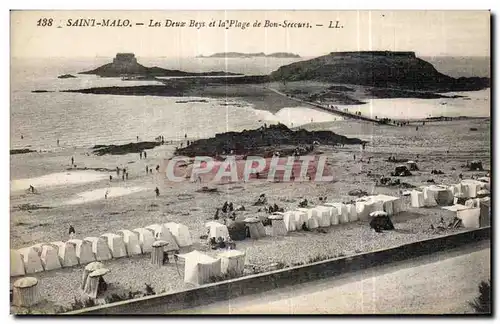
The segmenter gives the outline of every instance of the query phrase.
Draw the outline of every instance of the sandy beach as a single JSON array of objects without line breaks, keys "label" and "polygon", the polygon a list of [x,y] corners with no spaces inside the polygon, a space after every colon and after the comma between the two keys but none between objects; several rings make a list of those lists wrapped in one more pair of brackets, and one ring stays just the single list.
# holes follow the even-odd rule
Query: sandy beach
[{"label": "sandy beach", "polygon": [[[458,120],[447,122],[434,122],[418,128],[380,126],[358,121],[342,121],[304,125],[307,130],[326,129],[344,135],[370,141],[363,153],[358,145],[339,147],[318,146],[318,154],[325,154],[334,173],[334,181],[326,183],[278,183],[262,181],[216,185],[217,193],[197,192],[203,184],[187,182],[173,183],[165,181],[164,175],[156,172],[146,175],[145,166],[154,167],[173,155],[174,145],[162,145],[148,151],[147,159],[140,159],[138,154],[96,156],[88,149],[65,149],[54,152],[21,154],[11,156],[11,183],[33,183],[42,176],[50,177],[54,186],[39,187],[36,194],[21,190],[11,192],[11,248],[17,249],[38,243],[67,240],[69,226],[73,225],[79,238],[147,226],[155,223],[178,222],[188,226],[195,244],[194,248],[214,254],[199,237],[205,233],[204,225],[225,201],[244,206],[247,210],[236,215],[265,215],[253,204],[261,193],[265,193],[269,203],[293,210],[301,199],[306,198],[314,204],[319,204],[318,196],[327,197],[329,202],[350,201],[349,190],[360,189],[369,193],[398,195],[398,187],[380,187],[375,184],[381,176],[388,176],[397,164],[385,161],[391,155],[416,161],[420,170],[400,180],[415,186],[427,185],[427,180],[432,179],[438,184],[457,184],[460,173],[466,178],[487,173],[464,171],[461,166],[474,159],[481,160],[486,171],[490,169],[490,120]],[[397,231],[377,234],[366,223],[360,222],[329,228],[327,233],[309,232],[298,232],[283,238],[267,237],[259,241],[248,240],[237,242],[237,248],[247,252],[246,263],[264,267],[280,262],[286,265],[304,263],[313,258],[354,254],[442,235],[429,229],[431,224],[436,225],[442,216],[449,223],[453,216],[438,208],[409,209],[393,218]],[[106,293],[143,290],[145,283],[151,284],[156,292],[176,290],[186,288],[174,265],[154,270],[147,255],[105,262],[114,274],[110,277],[111,289]],[[76,287],[79,283],[82,267],[76,267],[33,275],[39,278],[47,300],[42,309],[49,312],[57,305],[69,306],[74,297],[83,297]],[[116,172],[73,171],[69,165],[72,156],[79,169],[128,167],[129,179],[125,181],[116,177]],[[431,169],[443,170],[443,175],[430,174]],[[155,197],[154,187],[159,187],[160,197]],[[478,131],[468,131],[472,127]],[[109,191],[107,199],[103,195]],[[183,267],[179,264],[181,275]]]}]

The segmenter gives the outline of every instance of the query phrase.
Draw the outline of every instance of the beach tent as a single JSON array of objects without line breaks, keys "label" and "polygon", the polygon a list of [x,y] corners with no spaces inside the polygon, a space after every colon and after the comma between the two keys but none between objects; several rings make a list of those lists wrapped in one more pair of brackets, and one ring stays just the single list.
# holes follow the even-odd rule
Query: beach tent
[{"label": "beach tent", "polygon": [[388,215],[394,215],[399,213],[403,211],[404,207],[403,206],[402,199],[399,197],[392,196],[380,194],[372,197],[375,200],[381,201],[383,205],[383,211],[387,212]]},{"label": "beach tent", "polygon": [[330,221],[330,225],[339,225],[338,212],[336,208],[336,207],[328,205],[324,205],[320,207],[323,207],[328,213],[330,218],[329,223]]},{"label": "beach tent", "polygon": [[[304,223],[307,223],[308,217],[307,218],[307,213],[301,210],[296,210],[294,211],[293,212],[294,218],[296,225],[296,230],[300,231],[301,230]],[[301,209],[303,209],[302,207]]]},{"label": "beach tent", "polygon": [[112,257],[111,253],[109,249],[107,241],[102,237],[87,237],[83,240],[90,242],[92,245],[92,251],[94,255],[96,261],[105,261],[111,259]]},{"label": "beach tent", "polygon": [[12,277],[17,276],[21,276],[26,274],[25,271],[23,259],[22,255],[16,250],[12,250],[11,248],[10,253],[10,276]]},{"label": "beach tent", "polygon": [[127,255],[125,244],[122,237],[116,234],[112,233],[106,233],[101,235],[101,237],[105,239],[107,242],[109,249],[111,252],[112,258],[117,258],[126,257]]},{"label": "beach tent", "polygon": [[84,240],[76,239],[72,239],[66,242],[73,245],[75,249],[75,253],[79,264],[83,265],[95,261],[95,256],[92,250],[92,243],[88,241]]},{"label": "beach tent", "polygon": [[51,244],[57,247],[58,255],[60,263],[62,267],[71,267],[77,265],[78,265],[78,260],[76,252],[75,245],[69,242],[55,241],[57,242],[51,242]]},{"label": "beach tent", "polygon": [[142,254],[141,246],[140,246],[138,234],[129,230],[119,230],[118,233],[123,239],[124,244],[125,244],[127,255],[130,256]]},{"label": "beach tent", "polygon": [[424,203],[425,207],[432,207],[437,206],[437,203],[434,197],[435,192],[431,190],[429,190],[429,186],[428,188],[427,186],[423,188]]},{"label": "beach tent", "polygon": [[236,250],[229,250],[224,252],[223,252],[218,255],[221,261],[221,270],[222,274],[228,274],[233,277],[239,276],[243,275],[245,262],[245,252]]},{"label": "beach tent", "polygon": [[369,215],[372,211],[372,206],[373,204],[369,199],[365,198],[360,198],[356,200],[356,210],[358,217],[359,220],[367,220],[369,217]]},{"label": "beach tent", "polygon": [[284,236],[287,234],[287,230],[286,225],[284,221],[284,213],[274,213],[268,217],[271,221],[272,232],[272,236]]},{"label": "beach tent", "polygon": [[[432,195],[437,205],[442,206],[451,205],[453,202],[454,195],[452,190],[448,189],[450,188],[446,186],[434,185],[432,185],[426,188],[429,195]],[[425,199],[425,194],[424,197]]]},{"label": "beach tent", "polygon": [[[349,221],[349,216],[348,212],[347,207],[345,204],[341,203],[325,203],[325,206],[331,206],[336,208],[339,223],[348,223]],[[333,215],[332,217],[332,224],[333,222]]]},{"label": "beach tent", "polygon": [[248,228],[250,234],[250,238],[254,239],[258,239],[262,237],[265,237],[265,229],[263,234],[262,230],[259,228],[259,224],[262,225],[262,223],[259,218],[255,217],[249,217],[244,220],[245,223]]},{"label": "beach tent", "polygon": [[331,209],[325,206],[316,206],[315,209],[317,213],[319,220],[319,227],[327,227],[331,226]]},{"label": "beach tent", "polygon": [[184,225],[179,223],[170,222],[164,224],[170,231],[173,235],[179,247],[188,247],[192,245],[193,244],[192,240],[191,235],[187,226]]},{"label": "beach tent", "polygon": [[411,206],[414,208],[420,208],[425,206],[424,197],[424,193],[416,190],[412,190],[411,193]]},{"label": "beach tent", "polygon": [[480,208],[471,208],[467,209],[457,210],[457,217],[461,220],[464,227],[469,228],[479,228],[480,226]]},{"label": "beach tent", "polygon": [[320,219],[317,215],[317,210],[314,208],[298,208],[297,210],[305,213],[306,215],[306,225],[308,229],[314,229],[319,227],[319,223]]},{"label": "beach tent", "polygon": [[17,251],[22,255],[26,274],[28,274],[45,271],[44,270],[40,257],[38,253],[35,248],[31,247],[25,247],[27,248],[22,248]]},{"label": "beach tent", "polygon": [[477,180],[469,179],[465,179],[461,181],[461,184],[466,187],[466,192],[464,193],[464,197],[467,198],[475,198],[477,194],[478,191],[484,188],[485,188],[485,183]]},{"label": "beach tent", "polygon": [[294,211],[287,211],[283,213],[283,221],[285,225],[287,232],[296,231],[297,229],[297,223],[295,219],[295,215]]},{"label": "beach tent", "polygon": [[208,237],[217,239],[217,238],[221,237],[224,239],[230,238],[229,233],[227,226],[217,222],[212,221],[205,223],[205,227],[209,229],[209,232]]},{"label": "beach tent", "polygon": [[238,220],[234,221],[232,220],[228,220],[227,225],[226,224],[230,238],[234,241],[238,241],[245,240],[247,232],[246,231],[247,228],[245,224],[242,220]]},{"label": "beach tent", "polygon": [[221,268],[221,259],[216,259],[209,256],[196,250],[185,254],[179,254],[178,257],[185,260],[184,268],[184,282],[193,284],[198,285],[204,284],[210,282],[212,277],[219,277],[222,275]]},{"label": "beach tent", "polygon": [[486,226],[490,226],[491,222],[490,205],[490,200],[482,200],[480,203],[480,226],[482,227]]},{"label": "beach tent", "polygon": [[346,206],[349,219],[349,222],[354,222],[358,220],[358,216],[356,206],[355,204],[347,204]]},{"label": "beach tent", "polygon": [[152,231],[145,228],[137,228],[132,231],[136,233],[137,233],[139,242],[142,252],[143,253],[151,253],[152,251],[152,244],[153,244],[155,240],[154,235]]},{"label": "beach tent", "polygon": [[407,165],[410,171],[418,171],[419,169],[415,161],[409,161],[408,160]]},{"label": "beach tent", "polygon": [[155,240],[159,240],[166,241],[168,244],[164,246],[164,251],[175,251],[179,250],[179,247],[174,237],[167,227],[165,225],[161,224],[154,224],[146,227],[148,229],[152,230],[154,234]]},{"label": "beach tent", "polygon": [[43,244],[40,256],[41,261],[45,271],[48,271],[61,268],[61,262],[60,264],[58,253],[58,247],[50,244]]}]

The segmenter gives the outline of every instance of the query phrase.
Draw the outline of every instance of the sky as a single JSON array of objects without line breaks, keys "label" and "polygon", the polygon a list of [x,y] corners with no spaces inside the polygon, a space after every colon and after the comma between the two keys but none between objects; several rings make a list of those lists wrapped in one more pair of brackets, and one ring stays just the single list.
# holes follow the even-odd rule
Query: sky
[{"label": "sky", "polygon": [[[292,52],[306,57],[321,55],[336,51],[379,50],[404,51],[414,51],[420,56],[490,56],[490,11],[485,11],[11,11],[11,57],[114,57],[117,52],[132,52],[141,57],[191,57],[199,55],[208,55],[218,52]],[[227,19],[250,23],[250,27],[244,29],[236,27],[228,29],[208,26],[199,29],[187,27],[164,27],[166,19],[179,22],[194,20],[207,23]],[[80,19],[128,19],[133,27],[67,27],[68,19]],[[275,22],[309,22],[313,28],[275,28],[251,27],[256,20],[264,23],[265,19]],[[36,26],[40,18],[53,18],[52,26]],[[328,28],[330,21],[338,21],[343,28]],[[148,27],[150,20],[161,22],[162,27]],[[145,26],[136,26],[135,22],[143,22]]]}]

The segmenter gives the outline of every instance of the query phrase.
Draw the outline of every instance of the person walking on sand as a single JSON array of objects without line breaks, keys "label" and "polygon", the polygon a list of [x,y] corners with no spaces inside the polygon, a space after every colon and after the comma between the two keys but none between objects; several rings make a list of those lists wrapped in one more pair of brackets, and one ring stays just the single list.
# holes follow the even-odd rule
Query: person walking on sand
[{"label": "person walking on sand", "polygon": [[120,170],[118,166],[116,168],[116,172],[117,176],[119,176]]},{"label": "person walking on sand", "polygon": [[149,172],[149,169],[147,165],[146,166],[146,176]]},{"label": "person walking on sand", "polygon": [[143,153],[144,153],[144,159],[148,158],[147,157],[147,154],[145,150]]},{"label": "person walking on sand", "polygon": [[76,233],[76,232],[73,226],[71,224],[69,227],[69,234],[71,239],[73,238]]},{"label": "person walking on sand", "polygon": [[140,153],[140,159],[142,159],[142,151],[138,153]]},{"label": "person walking on sand", "polygon": [[356,160],[356,155],[354,153],[353,158],[355,162]]},{"label": "person walking on sand", "polygon": [[136,136],[137,142],[139,141],[139,136]]},{"label": "person walking on sand", "polygon": [[112,176],[111,174],[109,177],[110,182],[111,182],[113,177]]},{"label": "person walking on sand", "polygon": [[157,186],[155,189],[156,197],[159,197],[160,193],[159,189],[158,188]]},{"label": "person walking on sand", "polygon": [[105,199],[107,199],[109,192],[109,190],[106,190],[105,195]]},{"label": "person walking on sand", "polygon": [[74,163],[74,157],[71,157],[71,164],[73,167]]}]

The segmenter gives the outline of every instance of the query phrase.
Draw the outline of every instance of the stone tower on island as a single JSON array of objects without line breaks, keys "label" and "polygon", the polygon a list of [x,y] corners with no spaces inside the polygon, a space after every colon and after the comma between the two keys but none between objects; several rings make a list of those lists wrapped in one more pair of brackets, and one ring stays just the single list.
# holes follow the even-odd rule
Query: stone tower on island
[{"label": "stone tower on island", "polygon": [[116,57],[113,60],[113,64],[122,65],[124,65],[137,64],[137,60],[134,54],[135,53],[117,53]]}]

